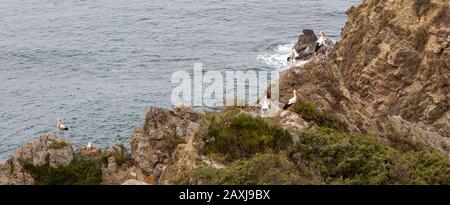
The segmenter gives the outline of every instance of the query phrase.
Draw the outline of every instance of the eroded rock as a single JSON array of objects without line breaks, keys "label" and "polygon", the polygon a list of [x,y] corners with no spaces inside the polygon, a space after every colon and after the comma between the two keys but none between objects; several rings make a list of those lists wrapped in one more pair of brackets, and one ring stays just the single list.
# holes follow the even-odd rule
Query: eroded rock
[{"label": "eroded rock", "polygon": [[37,139],[29,142],[24,145],[15,152],[7,162],[0,166],[0,175],[7,177],[0,177],[0,184],[33,184],[34,180],[30,174],[29,175],[23,167],[26,163],[34,166],[40,166],[48,164],[52,167],[67,166],[73,161],[73,148],[68,142],[52,134],[44,134]]},{"label": "eroded rock", "polygon": [[169,165],[173,163],[173,153],[179,144],[186,144],[191,137],[195,134],[198,128],[198,122],[202,114],[189,108],[176,108],[173,110],[169,110],[155,107],[151,107],[148,112],[143,127],[136,129],[131,138],[131,156],[136,166],[142,170],[146,176],[151,176],[158,180],[159,180],[161,175],[163,175]]}]

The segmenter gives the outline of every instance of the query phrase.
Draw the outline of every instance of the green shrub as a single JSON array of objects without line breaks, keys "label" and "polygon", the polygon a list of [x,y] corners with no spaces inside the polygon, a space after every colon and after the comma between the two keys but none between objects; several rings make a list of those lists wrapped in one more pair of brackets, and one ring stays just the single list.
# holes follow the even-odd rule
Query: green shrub
[{"label": "green shrub", "polygon": [[254,155],[254,154],[270,150],[278,151],[287,148],[292,141],[291,136],[288,131],[282,129],[279,125],[265,121],[262,117],[255,117],[245,114],[236,114],[224,113],[224,114],[213,117],[208,127],[207,134],[203,138],[205,145],[203,149],[206,154],[211,154],[216,153],[223,154],[228,161],[232,161],[235,159],[248,158]]},{"label": "green shrub", "polygon": [[393,148],[385,144],[376,141],[370,137],[336,132],[329,129],[322,129],[318,130],[308,129],[299,134],[299,145],[290,155],[291,160],[298,165],[311,167],[316,174],[321,176],[326,184],[450,184],[450,161],[446,158],[435,152],[429,151],[421,144],[409,140],[406,136],[396,135],[391,135],[389,143]]},{"label": "green shrub", "polygon": [[299,137],[299,144],[296,151],[300,153],[301,159],[293,159],[299,162],[309,164],[325,179],[325,183],[363,184],[382,184],[388,182],[388,175],[390,167],[389,156],[387,148],[379,144],[372,139],[368,137],[335,132],[329,129],[322,129],[320,130],[307,130],[301,133]]},{"label": "green shrub", "polygon": [[390,175],[392,184],[450,184],[450,163],[448,159],[439,154],[435,152],[427,151],[420,151],[416,152],[410,152],[400,155],[396,155],[394,159],[395,161],[395,165],[391,171]]},{"label": "green shrub", "polygon": [[298,114],[304,119],[309,122],[313,122],[317,124],[318,126],[323,127],[334,129],[340,131],[346,131],[347,129],[347,124],[342,121],[336,116],[328,112],[322,111],[317,110],[312,104],[307,102],[300,101],[293,105],[293,110]]},{"label": "green shrub", "polygon": [[100,164],[88,159],[82,158],[75,158],[69,165],[65,166],[61,166],[56,168],[52,167],[47,163],[41,166],[35,166],[30,163],[26,163],[23,165],[24,169],[32,175],[35,180],[35,184],[42,185],[91,185],[100,184],[102,181],[102,173],[101,169]]},{"label": "green shrub", "polygon": [[192,176],[194,180],[202,182],[202,184],[227,185],[259,185],[282,184],[296,184],[300,183],[300,177],[293,163],[289,161],[284,157],[280,155],[268,154],[256,154],[255,156],[247,160],[240,160],[233,163],[229,166],[225,168],[219,169],[209,166],[202,166],[194,169]]},{"label": "green shrub", "polygon": [[389,141],[389,145],[399,151],[404,152],[416,151],[420,151],[425,149],[423,144],[420,143],[409,138],[406,135],[398,133],[390,133],[392,134],[388,134],[387,137]]}]

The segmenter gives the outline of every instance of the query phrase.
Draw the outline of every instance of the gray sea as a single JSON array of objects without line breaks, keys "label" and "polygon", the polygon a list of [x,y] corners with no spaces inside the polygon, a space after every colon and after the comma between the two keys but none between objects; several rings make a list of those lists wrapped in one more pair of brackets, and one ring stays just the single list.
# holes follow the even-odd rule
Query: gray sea
[{"label": "gray sea", "polygon": [[146,111],[150,105],[171,107],[171,89],[177,85],[171,83],[171,73],[181,70],[193,70],[193,63],[202,63],[205,70],[269,70],[284,69],[286,56],[302,29],[309,28],[324,32],[333,39],[339,39],[341,30],[347,19],[345,12],[350,6],[359,4],[362,0],[195,0],[170,0],[166,1],[146,0],[0,0],[0,159],[5,160],[16,149],[29,140],[47,132],[56,132],[56,118],[61,117],[70,129],[66,136],[77,146],[82,146],[92,139],[97,145],[105,146],[116,140],[128,141],[132,129],[144,121]]}]

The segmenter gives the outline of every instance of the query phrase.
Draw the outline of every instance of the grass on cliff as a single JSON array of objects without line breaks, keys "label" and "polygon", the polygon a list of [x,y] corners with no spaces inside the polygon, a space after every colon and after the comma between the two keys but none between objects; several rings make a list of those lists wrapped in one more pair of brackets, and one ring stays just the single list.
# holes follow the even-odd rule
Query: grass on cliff
[{"label": "grass on cliff", "polygon": [[65,166],[61,166],[56,168],[52,167],[47,163],[41,166],[35,166],[30,163],[26,163],[23,165],[24,169],[32,175],[35,180],[35,184],[40,185],[94,185],[102,183],[102,173],[100,163],[97,163],[93,160],[85,158],[80,157],[76,157],[69,165]]},{"label": "grass on cliff", "polygon": [[340,120],[340,118],[328,112],[324,111],[320,111],[312,104],[307,102],[301,101],[300,101],[293,105],[293,111],[298,114],[304,119],[309,122],[313,122],[315,123],[320,127],[324,127],[334,129],[338,131],[346,131],[347,129],[347,124]]},{"label": "grass on cliff", "polygon": [[203,150],[206,154],[219,154],[223,155],[226,161],[232,161],[236,159],[248,158],[257,153],[261,153],[267,151],[277,151],[285,149],[291,144],[292,140],[291,136],[288,131],[284,130],[278,124],[266,120],[260,117],[253,117],[247,114],[236,114],[234,109],[213,117],[207,129],[207,133],[203,136],[203,140],[205,143]]},{"label": "grass on cliff", "polygon": [[[450,161],[436,152],[426,149],[419,143],[410,141],[407,137],[393,134],[389,139],[389,143],[380,142],[369,136],[339,132],[335,130],[326,128],[310,128],[298,133],[299,141],[296,147],[285,148],[276,154],[272,153],[258,154],[248,158],[242,158],[234,161],[228,166],[219,169],[203,165],[195,168],[192,174],[192,179],[201,184],[450,184]],[[218,126],[225,126],[225,124],[219,124]]]}]

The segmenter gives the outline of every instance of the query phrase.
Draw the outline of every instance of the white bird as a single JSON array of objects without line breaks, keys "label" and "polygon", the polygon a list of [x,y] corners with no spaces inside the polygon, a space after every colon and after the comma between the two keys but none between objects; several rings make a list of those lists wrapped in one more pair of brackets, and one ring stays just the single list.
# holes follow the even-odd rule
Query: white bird
[{"label": "white bird", "polygon": [[283,107],[284,110],[288,109],[288,108],[297,102],[297,98],[296,91],[295,89],[293,92],[294,95],[295,96],[290,99],[289,100]]},{"label": "white bird", "polygon": [[294,64],[296,59],[299,55],[296,50],[297,49],[292,48],[292,49],[287,59],[287,62],[291,64]]},{"label": "white bird", "polygon": [[325,33],[321,31],[320,33],[320,37],[317,42],[319,46],[320,46],[324,45],[325,41],[327,38],[325,34],[323,34]]},{"label": "white bird", "polygon": [[61,136],[65,135],[64,134],[64,131],[68,131],[68,128],[65,126],[60,118],[57,118],[57,126],[56,124],[58,131],[59,129],[60,135]]},{"label": "white bird", "polygon": [[266,95],[262,105],[261,110],[262,114],[267,115],[269,111],[270,107],[269,109],[269,104],[267,96]]},{"label": "white bird", "polygon": [[87,150],[88,149],[94,148],[93,142],[91,141],[90,140],[86,146]]}]

